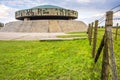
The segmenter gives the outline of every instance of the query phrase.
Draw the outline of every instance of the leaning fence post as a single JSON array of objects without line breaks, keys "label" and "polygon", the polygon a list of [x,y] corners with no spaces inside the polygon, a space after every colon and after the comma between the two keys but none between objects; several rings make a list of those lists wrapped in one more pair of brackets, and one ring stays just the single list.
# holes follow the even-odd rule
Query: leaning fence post
[{"label": "leaning fence post", "polygon": [[105,35],[104,35],[101,42],[96,54],[94,61],[96,63],[99,57],[104,46],[104,43]]},{"label": "leaning fence post", "polygon": [[98,20],[95,21],[94,34],[93,43],[92,56],[94,59],[96,50],[97,36],[97,32],[98,24]]},{"label": "leaning fence post", "polygon": [[116,28],[115,39],[116,40],[117,40],[118,30],[119,26],[118,28],[118,24],[117,22]]}]

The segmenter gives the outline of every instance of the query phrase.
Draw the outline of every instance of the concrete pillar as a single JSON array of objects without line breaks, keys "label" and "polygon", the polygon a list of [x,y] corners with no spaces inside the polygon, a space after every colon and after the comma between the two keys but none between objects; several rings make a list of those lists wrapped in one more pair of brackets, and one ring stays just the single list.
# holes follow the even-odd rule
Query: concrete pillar
[{"label": "concrete pillar", "polygon": [[29,18],[24,18],[24,21],[29,21],[31,19]]},{"label": "concrete pillar", "polygon": [[71,18],[69,18],[69,20],[74,20]]}]

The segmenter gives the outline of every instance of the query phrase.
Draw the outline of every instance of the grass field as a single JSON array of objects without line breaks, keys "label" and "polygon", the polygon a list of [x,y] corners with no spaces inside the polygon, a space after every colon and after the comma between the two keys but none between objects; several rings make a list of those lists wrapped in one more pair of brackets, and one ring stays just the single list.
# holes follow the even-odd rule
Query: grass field
[{"label": "grass field", "polygon": [[76,38],[74,37],[81,38],[87,38],[87,36],[86,32],[70,32],[65,34],[69,34],[67,35],[62,35],[56,37],[60,38]]},{"label": "grass field", "polygon": [[[100,80],[101,70],[101,63],[102,55],[101,55],[99,60],[98,61],[95,65],[91,56],[91,50],[92,48],[89,44],[87,39],[84,40],[80,40],[66,41],[0,41],[0,80]],[[115,52],[117,65],[119,77],[120,77],[120,36],[118,36],[118,39],[113,42],[115,43],[114,46]],[[101,29],[98,33],[98,41],[97,48],[99,45],[100,41],[103,34],[103,32]]]}]

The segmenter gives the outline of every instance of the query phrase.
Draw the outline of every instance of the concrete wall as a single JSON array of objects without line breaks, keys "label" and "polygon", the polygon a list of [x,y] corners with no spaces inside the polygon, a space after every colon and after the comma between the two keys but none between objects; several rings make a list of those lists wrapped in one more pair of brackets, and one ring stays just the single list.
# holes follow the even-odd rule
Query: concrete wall
[{"label": "concrete wall", "polygon": [[32,20],[30,21],[20,21],[12,22],[5,24],[5,28],[4,26],[0,31],[1,32],[46,32],[44,33],[49,32],[77,32],[81,31],[79,32],[87,31],[87,26],[84,22],[80,21],[70,20]]}]

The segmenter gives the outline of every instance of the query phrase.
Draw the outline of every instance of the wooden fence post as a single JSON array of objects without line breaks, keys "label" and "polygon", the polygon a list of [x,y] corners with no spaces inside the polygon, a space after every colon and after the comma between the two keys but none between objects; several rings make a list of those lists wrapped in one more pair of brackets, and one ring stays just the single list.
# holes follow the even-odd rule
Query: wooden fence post
[{"label": "wooden fence post", "polygon": [[109,72],[109,60],[108,49],[108,45],[106,35],[105,33],[104,46],[103,55],[102,68],[101,76],[101,80],[108,80]]},{"label": "wooden fence post", "polygon": [[87,31],[88,35],[89,45],[90,43],[90,23],[88,26],[88,30]]},{"label": "wooden fence post", "polygon": [[96,50],[97,36],[97,32],[98,24],[98,20],[95,21],[94,33],[94,37],[93,40],[94,38],[93,43],[92,56],[94,59]]},{"label": "wooden fence post", "polygon": [[92,42],[92,36],[93,32],[92,34],[93,30],[93,23],[94,25],[93,21],[90,26],[90,46]]},{"label": "wooden fence post", "polygon": [[[116,62],[114,54],[114,45],[112,36],[112,32],[113,20],[113,11],[109,11],[108,13],[109,17],[107,21],[108,22],[107,27],[107,31],[106,29],[107,32],[108,44],[109,48],[108,46],[109,49],[110,55],[110,64],[112,72],[112,80],[118,80],[117,68],[116,67]],[[110,25],[110,23],[111,23],[111,24]]]},{"label": "wooden fence post", "polygon": [[101,80],[108,80],[109,72],[109,60],[108,47],[108,39],[107,36],[108,38],[107,32],[107,28],[109,25],[110,23],[110,25],[114,23],[110,22],[107,21],[111,21],[112,17],[111,19],[111,15],[108,11],[106,14],[105,30],[104,46],[103,57],[102,66]]},{"label": "wooden fence post", "polygon": [[116,28],[115,39],[116,40],[117,40],[118,30],[119,26],[118,28],[118,24],[117,22]]},{"label": "wooden fence post", "polygon": [[109,72],[109,56],[108,52],[110,52],[110,60],[111,64],[112,76],[112,80],[118,80],[117,72],[116,68],[116,64],[114,54],[113,42],[112,37],[112,32],[113,18],[113,11],[108,11],[106,14],[105,30],[105,34],[104,45],[104,51],[103,55],[102,70],[102,74],[101,79],[104,80],[108,80]]}]

